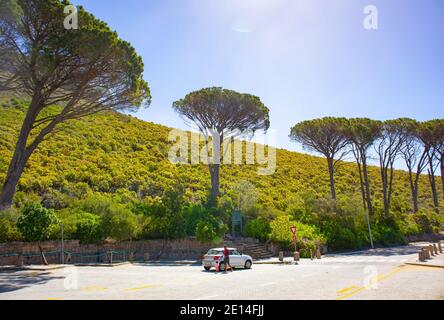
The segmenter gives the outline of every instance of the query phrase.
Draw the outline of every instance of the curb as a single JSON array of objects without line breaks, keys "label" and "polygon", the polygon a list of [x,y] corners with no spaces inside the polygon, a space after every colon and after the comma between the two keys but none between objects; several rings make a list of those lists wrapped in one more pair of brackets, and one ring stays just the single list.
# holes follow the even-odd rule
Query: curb
[{"label": "curb", "polygon": [[201,261],[153,261],[137,262],[137,261],[133,263],[135,264],[148,265],[201,265]]},{"label": "curb", "polygon": [[42,267],[22,266],[2,267],[0,267],[0,272],[5,271],[50,271],[52,270],[63,269],[70,265],[59,265],[57,266]]},{"label": "curb", "polygon": [[440,268],[444,269],[444,265],[430,264],[421,263],[417,262],[407,262],[404,264],[409,265],[420,266],[427,267]]},{"label": "curb", "polygon": [[84,267],[115,267],[130,264],[130,262],[122,262],[118,263],[111,263],[113,264],[107,263],[89,263],[91,264],[86,263],[76,264],[72,264],[73,266]]},{"label": "curb", "polygon": [[255,261],[257,262],[252,263],[257,265],[259,264],[263,264],[280,265],[289,265],[296,264],[292,261],[282,261],[284,262],[276,261]]}]

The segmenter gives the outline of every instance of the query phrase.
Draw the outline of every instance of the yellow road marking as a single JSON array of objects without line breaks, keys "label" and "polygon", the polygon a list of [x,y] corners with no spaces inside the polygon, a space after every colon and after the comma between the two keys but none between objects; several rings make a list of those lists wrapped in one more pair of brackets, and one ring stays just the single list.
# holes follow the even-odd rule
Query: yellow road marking
[{"label": "yellow road marking", "polygon": [[357,286],[353,286],[355,285],[348,287],[343,289],[339,291],[337,291],[338,296],[339,295],[343,295],[342,294],[353,289],[357,288]]},{"label": "yellow road marking", "polygon": [[108,288],[99,286],[89,286],[82,289],[85,291],[91,292],[96,291],[104,291],[108,290]]},{"label": "yellow road marking", "polygon": [[[382,274],[371,279],[369,284],[365,286],[357,287],[355,286],[357,289],[341,297],[337,298],[337,300],[342,300],[352,296],[376,284],[380,282],[393,276],[401,271],[406,270],[401,266],[393,269],[390,273],[386,274]],[[352,287],[349,287],[337,292],[339,293],[338,294],[342,291],[344,292],[350,290],[345,290],[350,288]]]},{"label": "yellow road marking", "polygon": [[126,291],[139,291],[152,288],[159,286],[160,285],[154,284],[149,284],[151,285],[147,285],[140,287],[130,288],[124,290]]},{"label": "yellow road marking", "polygon": [[52,301],[63,300],[63,298],[47,298],[46,300]]}]

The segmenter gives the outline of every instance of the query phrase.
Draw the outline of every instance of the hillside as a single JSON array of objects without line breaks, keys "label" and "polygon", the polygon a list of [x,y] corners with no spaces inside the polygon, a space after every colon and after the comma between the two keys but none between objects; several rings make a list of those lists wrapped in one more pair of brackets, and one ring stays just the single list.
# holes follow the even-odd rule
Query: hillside
[{"label": "hillside", "polygon": [[[369,245],[368,229],[359,189],[359,178],[354,163],[343,162],[336,175],[338,201],[336,205],[331,204],[329,182],[325,158],[277,149],[276,170],[273,175],[258,175],[257,169],[263,165],[223,165],[221,169],[221,195],[217,206],[208,205],[209,173],[206,165],[172,164],[167,155],[173,143],[167,140],[171,128],[112,112],[106,112],[66,123],[46,141],[42,143],[31,157],[18,185],[12,212],[0,212],[0,242],[20,240],[22,236],[17,228],[17,219],[29,203],[42,203],[44,207],[54,209],[58,219],[64,224],[66,239],[78,239],[86,243],[96,243],[108,239],[113,240],[175,238],[194,236],[203,241],[215,241],[224,235],[231,226],[231,213],[240,194],[255,194],[253,203],[242,212],[244,223],[244,234],[264,240],[271,240],[287,248],[291,245],[289,226],[298,225],[298,235],[304,240],[298,244],[304,255],[309,255],[309,248],[314,248],[316,242],[326,243],[333,248],[357,248]],[[370,173],[375,211],[371,221],[374,242],[383,244],[402,243],[405,236],[439,231],[443,222],[442,215],[433,212],[427,176],[422,176],[420,184],[420,213],[412,214],[407,172],[396,170],[391,217],[383,216],[378,167],[370,167]],[[24,99],[4,99],[0,103],[0,183],[3,182],[27,104]],[[55,239],[60,238],[60,225],[56,224],[48,237]],[[251,183],[246,192],[238,188],[243,180]],[[51,107],[46,112],[56,112],[58,107]]]},{"label": "hillside", "polygon": [[[162,196],[166,186],[171,186],[180,181],[184,188],[187,199],[193,202],[205,201],[210,186],[208,170],[205,165],[195,165],[173,164],[168,160],[168,152],[171,145],[168,141],[170,128],[125,115],[113,113],[102,113],[64,124],[64,130],[54,134],[33,154],[18,186],[18,195],[25,193],[35,193],[41,196],[73,195],[79,189],[87,186],[94,191],[106,193],[125,192],[141,198]],[[254,184],[260,195],[258,200],[261,204],[282,210],[286,209],[290,199],[297,193],[314,193],[321,196],[329,196],[328,176],[324,158],[278,149],[277,154],[277,165],[275,174],[268,176],[257,175],[257,165],[223,165],[221,172],[221,190],[226,193],[238,180],[246,180]],[[16,100],[12,101],[5,100],[0,107],[0,183],[4,180],[7,167],[24,113],[26,103]],[[359,179],[353,163],[344,163],[336,176],[338,195],[359,195]],[[409,210],[410,193],[406,171],[397,171],[395,180],[394,204],[399,203]],[[426,176],[421,179],[420,204],[428,207],[430,203],[429,188]],[[380,189],[378,167],[371,167],[370,175],[376,199]]]}]

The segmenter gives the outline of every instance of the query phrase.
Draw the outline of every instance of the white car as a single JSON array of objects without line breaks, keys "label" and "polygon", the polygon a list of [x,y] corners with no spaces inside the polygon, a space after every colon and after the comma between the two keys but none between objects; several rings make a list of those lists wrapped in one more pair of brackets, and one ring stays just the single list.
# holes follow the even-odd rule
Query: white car
[{"label": "white car", "polygon": [[[224,248],[214,248],[209,250],[202,260],[202,264],[205,270],[209,270],[214,267],[218,266],[219,271],[225,271],[224,252]],[[249,269],[252,267],[253,261],[252,257],[248,255],[243,254],[235,248],[227,248],[230,253],[229,257],[230,265],[234,268],[242,268]]]}]

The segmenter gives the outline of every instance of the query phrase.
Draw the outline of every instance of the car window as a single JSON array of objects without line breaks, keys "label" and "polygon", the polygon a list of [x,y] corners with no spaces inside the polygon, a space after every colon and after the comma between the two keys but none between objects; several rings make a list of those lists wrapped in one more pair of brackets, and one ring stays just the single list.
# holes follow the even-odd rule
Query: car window
[{"label": "car window", "polygon": [[232,250],[230,254],[233,255],[240,255],[240,253],[236,250]]},{"label": "car window", "polygon": [[222,253],[222,251],[211,249],[207,252],[207,255],[217,255]]}]

